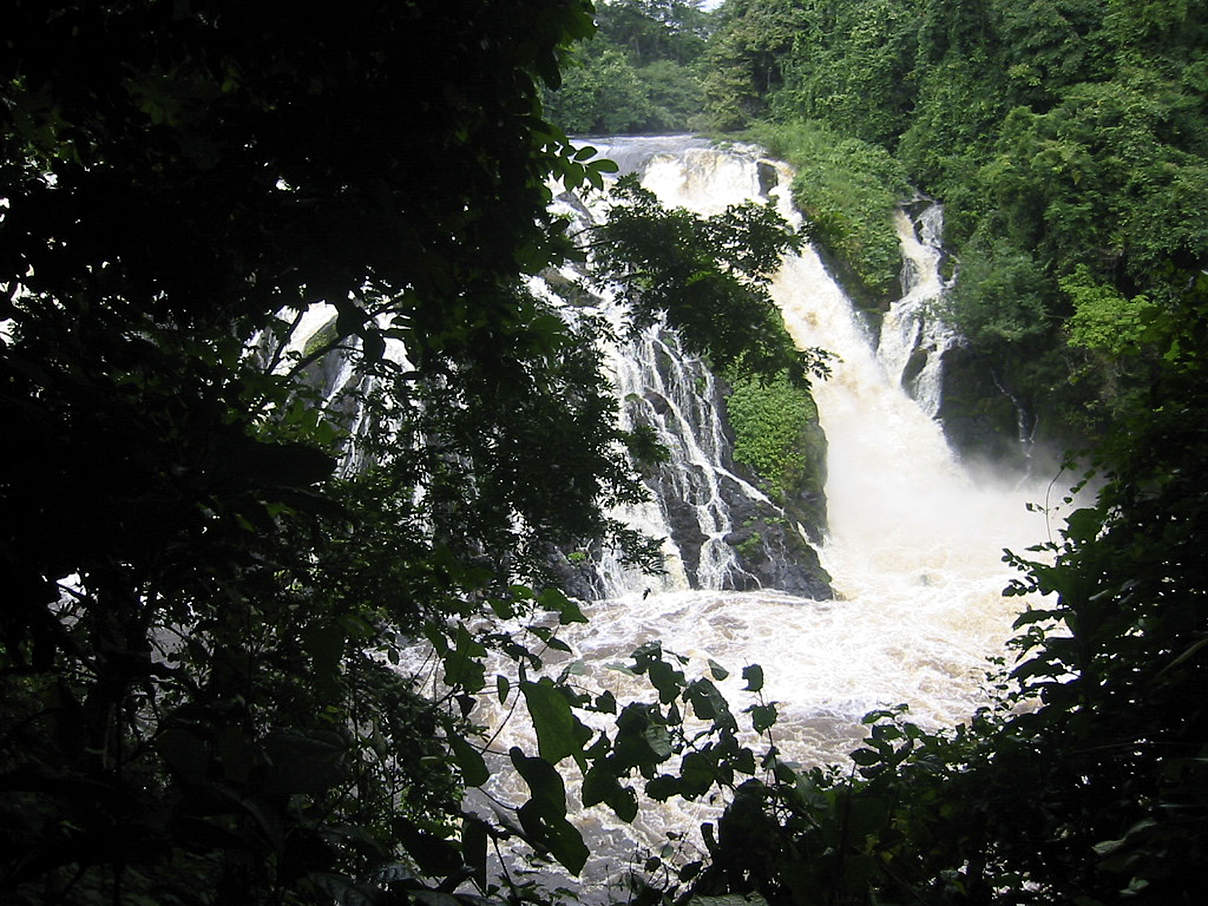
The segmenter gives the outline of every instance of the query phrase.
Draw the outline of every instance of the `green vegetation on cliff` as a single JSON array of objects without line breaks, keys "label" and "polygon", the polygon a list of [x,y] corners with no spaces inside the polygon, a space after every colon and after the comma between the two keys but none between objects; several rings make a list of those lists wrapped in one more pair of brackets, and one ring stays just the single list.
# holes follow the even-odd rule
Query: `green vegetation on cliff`
[{"label": "green vegetation on cliff", "polygon": [[792,188],[794,203],[807,219],[807,232],[829,257],[852,296],[867,307],[881,307],[897,296],[901,257],[891,218],[896,206],[912,196],[904,168],[883,148],[854,137],[847,137],[819,121],[779,124],[760,124],[748,132],[754,140],[765,146],[771,155],[787,161],[797,169]]},{"label": "green vegetation on cliff", "polygon": [[765,489],[779,502],[808,492],[821,493],[825,477],[820,468],[824,461],[824,450],[818,450],[816,407],[807,389],[792,384],[784,374],[771,379],[734,376],[731,392],[726,398],[727,415],[735,434],[734,459],[752,469]]}]

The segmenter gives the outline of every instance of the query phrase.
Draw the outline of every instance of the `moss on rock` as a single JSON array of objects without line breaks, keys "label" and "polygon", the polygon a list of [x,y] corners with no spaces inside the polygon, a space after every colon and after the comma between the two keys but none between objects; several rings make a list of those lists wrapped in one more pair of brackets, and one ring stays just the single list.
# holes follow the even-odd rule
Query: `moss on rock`
[{"label": "moss on rock", "polygon": [[819,537],[825,524],[825,470],[826,438],[818,422],[816,405],[808,390],[793,385],[784,374],[770,381],[749,377],[732,377],[730,393],[726,399],[727,416],[734,434],[733,460],[750,470],[762,490],[785,509],[787,517],[802,523],[812,537]]}]

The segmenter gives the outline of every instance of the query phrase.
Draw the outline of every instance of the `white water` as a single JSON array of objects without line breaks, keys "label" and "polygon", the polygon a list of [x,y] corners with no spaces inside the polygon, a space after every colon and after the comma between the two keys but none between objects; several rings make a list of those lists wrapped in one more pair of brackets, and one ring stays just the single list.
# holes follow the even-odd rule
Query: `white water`
[{"label": "white water", "polygon": [[[943,216],[939,205],[932,204],[921,214],[919,232],[904,210],[895,210],[894,223],[903,257],[901,280],[905,293],[884,316],[879,339],[878,356],[890,378],[898,380],[928,415],[934,417],[940,410],[942,385],[941,359],[944,353],[960,341],[959,335],[928,311],[940,297],[945,287],[939,273]],[[914,376],[907,378],[904,373],[913,356],[924,356],[924,363]]]},{"label": "white water", "polygon": [[[1011,574],[1000,561],[1003,547],[1023,548],[1044,536],[1044,519],[1026,511],[1025,502],[1041,498],[1043,490],[974,480],[956,462],[937,423],[899,386],[900,370],[888,374],[847,299],[810,248],[788,259],[774,283],[774,293],[792,337],[802,346],[821,346],[839,355],[832,378],[814,386],[820,417],[829,441],[828,472],[829,537],[820,553],[840,599],[822,604],[766,593],[684,592],[629,596],[592,607],[593,624],[577,642],[584,660],[622,659],[637,645],[654,638],[681,654],[716,660],[733,671],[756,661],[763,666],[771,696],[782,702],[781,746],[803,762],[840,758],[857,733],[859,716],[877,707],[906,702],[917,720],[933,725],[959,722],[975,709],[987,657],[1000,652],[1019,602],[1000,595]],[[643,183],[667,203],[709,213],[758,194],[757,155],[753,149],[719,150],[694,146],[656,154],[644,171]],[[904,253],[915,268],[914,287],[888,317],[896,317],[939,291],[938,252],[916,239],[905,217]],[[784,197],[792,174],[780,164],[780,186],[772,193],[785,216],[795,217]]]},{"label": "white water", "polygon": [[[579,682],[591,690],[611,689],[619,700],[651,697],[644,684],[601,665],[626,662],[632,649],[652,639],[691,659],[687,675],[706,675],[706,657],[729,668],[732,678],[721,685],[736,714],[751,701],[738,675],[745,664],[763,665],[766,697],[777,700],[781,718],[773,733],[785,757],[808,764],[840,760],[861,738],[860,716],[873,709],[907,702],[915,721],[932,727],[965,721],[981,701],[980,685],[990,656],[1000,653],[1018,604],[1000,595],[1011,574],[1000,561],[1003,547],[1021,549],[1045,536],[1043,518],[1026,511],[1025,501],[1042,499],[1042,490],[972,478],[957,464],[932,416],[939,394],[924,397],[925,412],[900,386],[901,370],[920,334],[916,325],[900,348],[879,358],[850,304],[811,248],[786,260],[773,291],[792,337],[803,346],[821,346],[839,355],[832,378],[814,387],[821,421],[829,440],[828,485],[830,532],[820,555],[834,582],[837,600],[817,603],[768,592],[679,591],[629,595],[590,606],[591,626],[563,634],[584,666]],[[666,201],[708,214],[759,192],[754,150],[717,151],[695,145],[656,155],[644,171],[644,183]],[[708,815],[706,807],[683,803],[644,808],[634,828],[626,829],[602,810],[578,819],[596,849],[622,861],[636,838],[657,851],[666,830],[689,831]],[[905,255],[915,269],[911,291],[885,321],[898,326],[915,317],[910,309],[939,291],[936,260],[907,224],[899,223]],[[790,172],[779,164],[780,187],[772,192],[784,213]],[[638,154],[631,146],[615,145],[604,150],[614,157]],[[609,875],[615,865],[588,868],[598,882]]]}]

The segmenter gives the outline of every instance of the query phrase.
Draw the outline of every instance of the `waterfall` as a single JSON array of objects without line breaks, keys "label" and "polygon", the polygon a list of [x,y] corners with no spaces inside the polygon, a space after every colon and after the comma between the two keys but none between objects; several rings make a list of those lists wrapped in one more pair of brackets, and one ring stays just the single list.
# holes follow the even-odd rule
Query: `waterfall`
[{"label": "waterfall", "polygon": [[[839,356],[831,378],[814,386],[819,415],[829,441],[828,470],[829,531],[820,553],[833,579],[836,600],[810,600],[773,591],[667,590],[644,594],[635,591],[585,607],[592,623],[563,635],[574,650],[552,669],[573,665],[585,688],[610,689],[620,701],[648,695],[644,682],[601,666],[625,662],[632,649],[650,640],[689,658],[689,675],[703,675],[709,658],[730,669],[730,679],[718,684],[737,710],[751,703],[738,676],[742,666],[759,662],[765,673],[765,695],[779,704],[776,743],[785,758],[809,764],[840,760],[864,735],[858,720],[868,711],[905,702],[917,722],[934,727],[966,721],[979,704],[988,657],[1002,653],[1017,606],[1000,594],[1011,575],[1000,559],[1003,547],[1021,549],[1045,536],[1044,517],[1027,510],[1025,502],[1042,499],[1043,490],[967,474],[948,447],[934,415],[935,400],[923,392],[918,403],[902,388],[902,367],[877,353],[848,300],[810,247],[787,258],[772,287],[788,329],[800,346],[823,346]],[[790,218],[788,167],[762,159],[755,148],[714,149],[697,140],[665,140],[617,141],[600,150],[641,173],[644,184],[667,202],[708,214],[745,198],[768,194]],[[709,805],[674,803],[645,805],[632,828],[597,809],[576,818],[601,861],[588,869],[585,880],[601,882],[622,868],[638,843],[657,849],[668,830],[683,832],[710,816]],[[902,216],[897,224],[912,271],[894,321],[901,326],[915,316],[910,311],[939,289],[938,260]],[[918,371],[915,387],[938,385],[938,354]],[[686,448],[679,453],[689,471],[696,452]],[[720,514],[713,538],[724,531]],[[517,726],[518,741],[532,745]]]},{"label": "waterfall", "polygon": [[[836,757],[859,730],[851,723],[876,707],[908,701],[918,720],[935,725],[962,721],[974,709],[987,656],[998,653],[1009,634],[1015,606],[1000,594],[1010,575],[1000,560],[1003,547],[1021,549],[1045,536],[1044,518],[1028,511],[1024,503],[1042,498],[1043,490],[967,475],[948,447],[927,399],[913,401],[873,348],[852,307],[811,247],[786,260],[772,287],[790,333],[799,344],[826,348],[839,356],[831,379],[816,383],[814,393],[829,443],[828,476],[829,533],[820,553],[839,599],[833,602],[806,601],[771,592],[678,591],[641,597],[634,594],[593,606],[597,618],[577,643],[584,660],[621,659],[635,646],[654,638],[682,654],[713,659],[733,669],[759,661],[791,727],[783,745],[802,761]],[[767,191],[785,216],[796,219],[786,194],[793,174],[785,165],[763,159],[756,148],[741,146],[724,150],[673,137],[641,143],[645,164],[636,163],[633,146],[620,139],[600,150],[642,173],[642,182],[664,201],[707,214],[765,191],[768,166],[775,168],[777,185]],[[904,214],[898,222],[905,257],[916,270],[895,310],[903,314],[939,290],[936,211],[929,216],[932,234],[919,241]]]},{"label": "waterfall", "polygon": [[[673,334],[653,328],[619,350],[613,357],[614,379],[623,403],[623,426],[631,429],[636,422],[654,427],[670,458],[659,474],[657,500],[663,504],[667,525],[648,528],[667,529],[666,536],[673,537],[671,521],[684,521],[700,540],[687,565],[682,552],[674,546],[673,560],[683,572],[683,581],[674,585],[719,589],[741,581],[742,569],[732,547],[725,540],[734,527],[730,508],[723,493],[722,481],[727,476],[749,496],[768,502],[765,496],[722,466],[725,440],[722,434],[714,376],[697,360],[683,355]],[[624,589],[624,584],[613,579],[611,590]],[[678,569],[670,573],[678,581]]]},{"label": "waterfall", "polygon": [[905,209],[899,208],[894,213],[894,224],[903,256],[901,282],[904,295],[892,304],[882,321],[878,355],[890,378],[896,380],[930,417],[935,417],[940,411],[942,388],[942,361],[944,353],[960,342],[960,336],[928,310],[946,288],[939,274],[943,214],[941,205],[931,203],[920,213],[918,230]]},{"label": "waterfall", "polygon": [[[821,525],[803,526],[752,484],[734,464],[722,390],[717,379],[700,358],[683,351],[675,333],[658,324],[627,340],[604,348],[621,415],[623,429],[650,428],[670,458],[644,477],[652,500],[609,514],[661,540],[666,573],[656,578],[622,566],[612,551],[599,552],[594,575],[586,583],[575,581],[576,590],[590,584],[593,598],[622,598],[628,595],[687,589],[726,590],[778,589],[813,598],[830,598],[832,593],[808,538],[821,532]],[[726,206],[764,195],[768,174],[745,155],[716,153],[705,140],[687,136],[612,139],[600,152],[618,162],[622,172],[641,171],[646,186],[657,188],[665,204],[687,206],[691,199],[676,196],[676,188],[694,181],[714,188],[694,201],[698,213],[720,213]],[[618,336],[628,336],[625,310],[613,300],[609,287],[592,284],[588,272],[564,271],[548,276],[545,284],[529,287],[551,301],[557,298],[548,281],[576,285],[575,302],[609,318]],[[575,232],[585,232],[603,216],[606,199],[562,194],[555,201],[555,211],[576,221]],[[690,169],[687,182],[679,176],[678,166]],[[563,309],[564,317],[575,318],[575,309]]]},{"label": "waterfall", "polygon": [[[651,425],[673,458],[648,481],[657,493],[650,502],[625,513],[630,523],[665,541],[669,572],[661,582],[626,573],[606,558],[597,564],[606,598],[583,606],[591,624],[559,630],[571,653],[547,652],[547,669],[573,671],[581,688],[596,693],[609,690],[621,701],[650,697],[646,681],[606,666],[625,664],[634,648],[652,640],[689,659],[688,674],[703,676],[711,659],[731,671],[719,685],[737,713],[752,701],[742,690],[741,667],[758,662],[765,672],[764,695],[778,705],[776,744],[785,758],[808,764],[841,760],[863,736],[860,717],[877,708],[908,702],[914,721],[930,726],[955,725],[976,710],[988,657],[1002,652],[1016,608],[1000,591],[1012,575],[1000,561],[1003,547],[1021,549],[1045,536],[1044,516],[1026,510],[1025,502],[1043,499],[1043,489],[969,475],[949,450],[938,422],[941,353],[953,339],[925,310],[940,291],[937,207],[923,213],[919,231],[902,211],[895,221],[904,257],[904,294],[885,319],[879,350],[812,247],[787,257],[771,288],[791,335],[801,346],[820,346],[838,355],[830,380],[817,382],[813,391],[828,442],[828,531],[820,550],[821,562],[833,579],[834,599],[754,576],[735,553],[735,527],[754,512],[771,513],[775,505],[733,471],[719,424],[720,397],[713,377],[699,360],[683,355],[672,333],[656,327],[626,345],[607,350],[624,423]],[[798,220],[787,195],[793,172],[748,145],[719,149],[696,137],[659,137],[593,143],[664,200],[707,215],[749,198],[769,199],[790,220]],[[668,831],[685,832],[716,813],[715,804],[647,802],[631,827],[599,808],[574,816],[594,853],[583,879],[586,885],[607,883],[626,869],[637,847],[660,848]],[[530,727],[511,719],[492,747],[536,749]],[[522,783],[500,763],[490,791],[503,802],[527,797]],[[485,722],[505,719],[487,699],[475,714]],[[591,218],[591,205],[563,196],[567,211]],[[607,314],[610,301],[602,294],[580,304]],[[530,288],[543,294],[555,291],[553,274]],[[568,776],[568,792],[576,796],[577,778]],[[557,279],[576,280],[584,275],[570,271]]]}]

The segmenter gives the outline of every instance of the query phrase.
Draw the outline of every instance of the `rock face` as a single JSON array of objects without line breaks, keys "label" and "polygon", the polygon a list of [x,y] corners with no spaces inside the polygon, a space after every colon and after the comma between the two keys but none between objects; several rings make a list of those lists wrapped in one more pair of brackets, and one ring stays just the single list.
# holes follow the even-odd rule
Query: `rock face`
[{"label": "rock face", "polygon": [[964,459],[986,462],[1011,471],[1024,473],[1033,426],[1030,417],[995,376],[994,363],[965,345],[959,345],[946,350],[943,356],[943,389],[938,414],[948,443]]},{"label": "rock face", "polygon": [[792,594],[817,600],[833,599],[829,576],[821,566],[817,553],[797,528],[809,529],[772,507],[760,506],[736,493],[734,514],[740,527],[725,535],[726,542],[734,548],[744,572],[757,580],[749,585],[738,586],[744,590],[759,588],[775,588]]},{"label": "rock face", "polygon": [[730,389],[714,377],[700,360],[682,353],[674,336],[666,331],[653,331],[631,343],[619,371],[626,422],[652,430],[669,453],[669,459],[644,476],[662,516],[662,528],[675,551],[688,584],[693,587],[740,590],[771,588],[819,600],[833,597],[829,579],[809,541],[819,542],[825,529],[824,471],[825,439],[816,423],[803,427],[803,442],[793,454],[812,459],[798,486],[783,495],[763,485],[751,471],[733,461],[734,433],[727,417],[725,398]]}]

